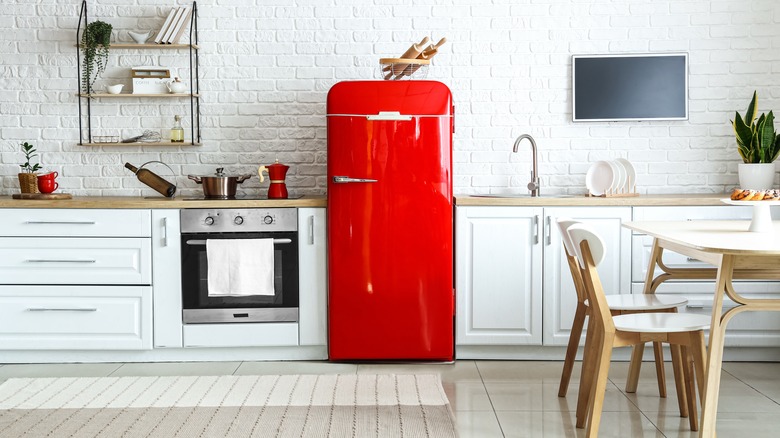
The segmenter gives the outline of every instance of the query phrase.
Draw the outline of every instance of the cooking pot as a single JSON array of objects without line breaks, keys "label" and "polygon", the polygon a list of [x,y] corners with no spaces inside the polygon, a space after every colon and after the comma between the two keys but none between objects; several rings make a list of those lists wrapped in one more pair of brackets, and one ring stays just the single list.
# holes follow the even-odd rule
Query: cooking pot
[{"label": "cooking pot", "polygon": [[222,168],[217,168],[215,175],[204,176],[188,175],[188,178],[203,186],[204,194],[205,198],[214,199],[231,199],[235,198],[237,185],[250,178],[251,174],[232,176],[225,175]]}]

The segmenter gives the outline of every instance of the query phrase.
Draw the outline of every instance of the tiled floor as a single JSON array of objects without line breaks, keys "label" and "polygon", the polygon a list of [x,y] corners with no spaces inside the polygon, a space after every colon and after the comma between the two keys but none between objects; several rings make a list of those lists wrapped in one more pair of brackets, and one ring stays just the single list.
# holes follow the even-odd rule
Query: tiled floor
[{"label": "tiled floor", "polygon": [[[0,381],[13,377],[79,376],[172,375],[280,374],[360,373],[439,373],[455,414],[462,438],[517,437],[584,437],[584,431],[574,428],[576,399],[579,368],[575,369],[567,398],[556,397],[562,362],[482,361],[461,360],[451,364],[348,364],[317,362],[251,362],[62,364],[0,365]],[[626,394],[623,390],[627,369],[627,363],[612,362],[600,433],[600,437],[696,437],[689,431],[687,420],[679,417],[671,370],[667,370],[668,399],[658,398],[653,363],[644,363],[637,394]],[[718,438],[780,437],[780,363],[725,363],[721,385],[718,422]]]}]

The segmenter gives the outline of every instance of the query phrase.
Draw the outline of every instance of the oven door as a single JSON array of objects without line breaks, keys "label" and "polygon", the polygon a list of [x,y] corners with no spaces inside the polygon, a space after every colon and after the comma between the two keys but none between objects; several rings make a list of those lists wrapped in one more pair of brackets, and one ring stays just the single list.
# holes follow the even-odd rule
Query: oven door
[{"label": "oven door", "polygon": [[[298,251],[297,232],[251,232],[247,233],[182,233],[181,238],[182,264],[182,287],[183,321],[188,324],[201,323],[249,322],[298,322],[299,293],[298,276]],[[274,295],[225,296],[208,296],[208,267],[206,247],[206,239],[261,239],[274,238]]]}]

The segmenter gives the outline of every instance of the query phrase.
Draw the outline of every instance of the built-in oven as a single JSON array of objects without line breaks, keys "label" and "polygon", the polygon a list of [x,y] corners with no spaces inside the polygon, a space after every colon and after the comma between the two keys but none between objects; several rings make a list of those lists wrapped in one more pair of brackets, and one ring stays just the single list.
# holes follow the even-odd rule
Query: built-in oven
[{"label": "built-in oven", "polygon": [[[297,208],[252,208],[248,209],[181,209],[181,261],[183,318],[184,324],[249,322],[297,322],[299,302]],[[206,242],[211,239],[273,239],[273,295],[257,294],[243,294],[239,296],[210,295],[208,285],[209,266]]]}]

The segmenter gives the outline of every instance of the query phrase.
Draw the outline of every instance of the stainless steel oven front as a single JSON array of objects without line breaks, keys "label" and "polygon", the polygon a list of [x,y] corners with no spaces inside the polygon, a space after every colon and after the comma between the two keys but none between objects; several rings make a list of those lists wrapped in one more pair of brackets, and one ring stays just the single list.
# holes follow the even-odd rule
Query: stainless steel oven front
[{"label": "stainless steel oven front", "polygon": [[[181,209],[181,257],[183,320],[185,324],[247,322],[297,322],[299,298],[297,208],[252,208],[248,209]],[[273,269],[274,273],[274,295],[210,296],[208,288],[208,262],[206,241],[210,239],[274,239]]]}]

